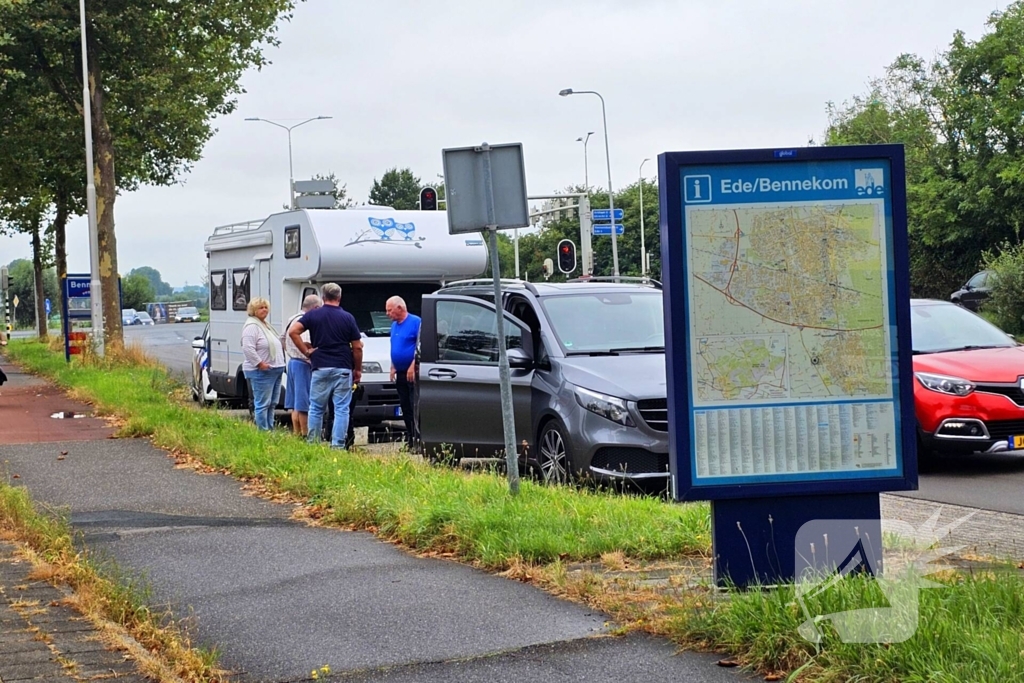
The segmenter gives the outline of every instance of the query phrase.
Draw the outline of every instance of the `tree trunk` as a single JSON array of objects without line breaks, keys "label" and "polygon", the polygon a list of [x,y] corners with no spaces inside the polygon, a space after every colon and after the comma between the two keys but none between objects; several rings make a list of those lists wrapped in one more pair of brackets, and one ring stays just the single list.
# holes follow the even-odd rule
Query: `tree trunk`
[{"label": "tree trunk", "polygon": [[47,340],[47,319],[45,309],[45,299],[43,275],[43,264],[42,245],[40,235],[40,217],[36,216],[33,220],[32,241],[34,278],[34,299],[37,328],[37,333],[40,340]]},{"label": "tree trunk", "polygon": [[62,330],[71,328],[65,326],[69,323],[64,318],[67,303],[65,299],[64,284],[63,278],[67,275],[66,232],[66,226],[69,216],[69,200],[68,193],[61,188],[56,195],[56,215],[53,223],[55,248],[55,262],[58,280],[60,303],[59,307],[62,325]]},{"label": "tree trunk", "polygon": [[101,288],[105,344],[115,347],[123,347],[123,340],[114,218],[114,206],[116,194],[116,182],[114,168],[114,152],[112,135],[104,113],[104,99],[101,83],[99,59],[90,58],[89,69],[91,109],[95,164],[94,176],[96,184],[98,239],[99,274]]}]

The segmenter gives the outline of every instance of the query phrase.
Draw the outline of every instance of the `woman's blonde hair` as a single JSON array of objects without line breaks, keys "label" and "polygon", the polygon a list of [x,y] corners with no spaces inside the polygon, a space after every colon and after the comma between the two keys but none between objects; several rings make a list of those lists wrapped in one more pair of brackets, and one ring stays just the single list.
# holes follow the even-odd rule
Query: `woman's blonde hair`
[{"label": "woman's blonde hair", "polygon": [[248,302],[246,310],[248,315],[255,317],[256,309],[266,305],[269,311],[270,302],[266,298],[260,297],[255,297]]}]

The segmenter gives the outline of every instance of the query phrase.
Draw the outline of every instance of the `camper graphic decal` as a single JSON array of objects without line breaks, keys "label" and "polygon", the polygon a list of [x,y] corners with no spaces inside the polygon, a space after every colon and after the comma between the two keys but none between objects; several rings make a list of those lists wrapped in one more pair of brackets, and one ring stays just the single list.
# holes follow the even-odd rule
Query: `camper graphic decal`
[{"label": "camper graphic decal", "polygon": [[381,218],[368,217],[370,229],[360,233],[345,246],[363,243],[381,243],[401,245],[411,245],[422,249],[422,242],[426,238],[415,236],[415,223],[399,223],[391,218]]}]

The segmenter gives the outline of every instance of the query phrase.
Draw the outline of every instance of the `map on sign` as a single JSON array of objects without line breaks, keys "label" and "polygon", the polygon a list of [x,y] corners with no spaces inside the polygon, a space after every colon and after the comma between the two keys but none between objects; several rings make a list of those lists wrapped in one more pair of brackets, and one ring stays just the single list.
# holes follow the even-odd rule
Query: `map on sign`
[{"label": "map on sign", "polygon": [[851,199],[826,202],[787,202],[756,204],[693,204],[686,206],[689,293],[694,405],[708,407],[737,403],[809,402],[842,399],[889,399],[893,391],[890,339],[886,328],[888,292],[883,199]]}]

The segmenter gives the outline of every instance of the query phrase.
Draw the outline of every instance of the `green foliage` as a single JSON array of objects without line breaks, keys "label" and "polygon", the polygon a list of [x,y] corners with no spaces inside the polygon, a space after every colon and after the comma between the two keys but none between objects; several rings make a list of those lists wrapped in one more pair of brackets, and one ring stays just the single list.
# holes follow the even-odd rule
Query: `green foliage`
[{"label": "green foliage", "polygon": [[1019,0],[990,16],[988,33],[972,42],[958,31],[947,50],[929,63],[914,55],[902,55],[887,69],[885,77],[872,82],[869,94],[838,107],[829,104],[829,127],[825,135],[826,144],[904,143],[906,149],[908,210],[912,295],[944,298],[979,267],[984,252],[1003,242],[1018,243],[1024,216],[1024,59],[1024,3]]},{"label": "green foliage", "polygon": [[145,310],[145,304],[154,301],[155,295],[155,291],[150,281],[144,274],[134,271],[126,277],[122,279],[122,307],[138,310]]},{"label": "green foliage", "polygon": [[167,283],[163,281],[160,272],[154,268],[146,266],[134,268],[129,272],[129,276],[138,275],[146,279],[150,286],[153,294],[144,301],[148,302],[154,301],[154,297],[159,296],[164,296],[173,294],[173,287]]},{"label": "green foliage", "polygon": [[421,181],[408,167],[400,170],[396,167],[386,171],[379,181],[375,178],[369,194],[369,202],[374,205],[389,206],[397,210],[414,210],[418,208],[419,194],[421,187]]},{"label": "green foliage", "polygon": [[991,286],[990,298],[983,305],[987,317],[1006,332],[1016,335],[1024,334],[1024,244],[1011,244],[1005,241],[999,249],[985,252],[983,256],[984,267],[994,273],[994,283],[990,278]]},{"label": "green foliage", "polygon": [[[16,310],[16,324],[20,327],[28,327],[34,325],[35,315],[35,307],[34,270],[32,261],[25,259],[16,259],[8,265],[10,281],[10,297],[18,296],[19,304]],[[59,310],[59,294],[60,290],[55,271],[50,268],[44,270],[43,289],[46,298],[50,298],[54,313]]]}]

